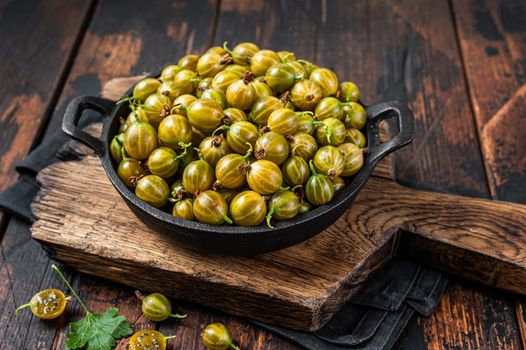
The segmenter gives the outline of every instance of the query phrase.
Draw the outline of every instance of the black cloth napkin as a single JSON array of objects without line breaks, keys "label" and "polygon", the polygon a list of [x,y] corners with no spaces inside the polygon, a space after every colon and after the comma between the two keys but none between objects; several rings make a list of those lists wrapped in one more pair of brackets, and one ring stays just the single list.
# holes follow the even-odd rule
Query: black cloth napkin
[{"label": "black cloth napkin", "polygon": [[[440,273],[424,267],[406,259],[397,257],[393,259],[366,282],[362,289],[345,305],[340,309],[324,327],[315,332],[300,332],[277,326],[251,321],[260,326],[311,350],[340,350],[344,349],[385,350],[392,348],[396,341],[415,312],[425,316],[429,315],[438,303],[447,283],[447,277]],[[36,178],[37,173],[47,166],[58,161],[73,160],[82,156],[66,145],[70,139],[62,131],[58,131],[48,138],[25,159],[17,165],[16,169],[20,175],[20,179],[0,194],[0,209],[29,223],[34,220],[30,210],[30,205],[39,188]],[[82,119],[81,127],[99,120],[95,114],[90,114]]]}]

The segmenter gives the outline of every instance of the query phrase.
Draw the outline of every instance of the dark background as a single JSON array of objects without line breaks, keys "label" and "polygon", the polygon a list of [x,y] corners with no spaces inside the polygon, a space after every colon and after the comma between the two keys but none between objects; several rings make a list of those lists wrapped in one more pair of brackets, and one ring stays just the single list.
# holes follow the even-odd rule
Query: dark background
[{"label": "dark background", "polygon": [[[71,98],[80,94],[97,95],[108,79],[157,70],[164,65],[175,62],[186,52],[199,53],[211,45],[229,40],[232,46],[239,41],[254,41],[262,48],[292,50],[298,56],[334,69],[341,79],[357,82],[366,103],[397,99],[411,107],[417,119],[417,135],[414,144],[397,153],[395,165],[397,178],[429,184],[462,195],[526,203],[526,1],[461,0],[353,1],[250,1],[220,0],[200,1],[20,0],[14,1],[0,0],[0,191],[17,179],[14,165],[45,138],[59,128],[65,107]],[[526,335],[524,298],[489,289],[453,278],[437,310],[428,318],[414,318],[396,347],[402,349],[521,349]],[[81,313],[74,303],[67,316],[55,322],[41,322],[26,312],[15,319],[14,307],[25,302],[39,289],[62,285],[50,269],[50,261],[37,243],[31,240],[28,225],[0,213],[0,349],[63,349],[65,325]],[[178,303],[177,310],[190,316],[182,321],[161,323],[162,332],[179,336],[168,348],[187,349],[201,348],[198,335],[202,326],[212,321],[226,322],[243,349],[292,349],[296,347],[239,319],[194,305]],[[155,327],[142,317],[132,290],[68,270],[68,275],[91,309],[101,311],[116,304],[136,327]]]}]

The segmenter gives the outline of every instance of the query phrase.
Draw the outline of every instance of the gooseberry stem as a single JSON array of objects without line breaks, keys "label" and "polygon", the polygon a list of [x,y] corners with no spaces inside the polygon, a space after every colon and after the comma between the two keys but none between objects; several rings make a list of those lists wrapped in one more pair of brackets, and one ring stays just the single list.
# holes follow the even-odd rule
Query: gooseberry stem
[{"label": "gooseberry stem", "polygon": [[226,130],[230,129],[230,125],[222,125],[220,126],[215,130],[214,131],[212,134],[212,136],[215,136],[217,132],[224,130]]},{"label": "gooseberry stem", "polygon": [[313,176],[317,176],[318,174],[314,167],[313,162],[311,159],[309,162],[309,166],[312,174]]},{"label": "gooseberry stem", "polygon": [[243,157],[246,161],[249,157],[250,157],[253,151],[253,145],[252,147],[251,143],[247,142],[245,143],[247,144],[249,148],[246,153]]},{"label": "gooseberry stem", "polygon": [[225,221],[226,222],[229,224],[233,224],[232,218],[231,220],[227,215],[224,215],[223,218]]},{"label": "gooseberry stem", "polygon": [[204,158],[204,157],[200,149],[196,147],[193,147],[193,148],[198,154],[199,159],[203,161],[207,161]]},{"label": "gooseberry stem", "polygon": [[173,336],[165,336],[164,339],[166,340],[175,339],[176,337],[176,335],[171,335]]},{"label": "gooseberry stem", "polygon": [[275,211],[275,207],[273,206],[271,206],[271,210],[270,208],[269,212],[266,217],[266,222],[268,227],[273,229],[274,228],[271,224],[271,220],[272,216],[273,215]]},{"label": "gooseberry stem", "polygon": [[170,111],[173,115],[173,111],[176,109],[182,109],[186,111],[187,111],[188,107],[182,104],[178,104],[174,106],[173,107]]},{"label": "gooseberry stem", "polygon": [[54,264],[52,264],[52,268],[60,277],[75,297],[86,313],[87,315],[91,315],[91,312],[90,312],[85,304],[71,285],[58,267]]},{"label": "gooseberry stem", "polygon": [[232,51],[227,47],[228,43],[228,41],[226,41],[222,44],[224,45],[222,46],[228,54],[232,55]]},{"label": "gooseberry stem", "polygon": [[311,115],[311,116],[315,114],[311,111],[299,111],[295,113],[299,115],[297,116],[301,116],[307,114],[307,115]]},{"label": "gooseberry stem", "polygon": [[288,53],[284,55],[284,56],[281,60],[282,63],[287,63],[288,59],[288,56],[289,58],[292,54],[293,56],[293,53],[289,52]]},{"label": "gooseberry stem", "polygon": [[355,110],[355,109],[352,103],[350,102],[349,102],[342,103],[342,106],[346,106],[350,107],[354,112]]},{"label": "gooseberry stem", "polygon": [[28,303],[21,305],[16,309],[15,314],[18,317],[20,311],[32,305],[31,304],[29,301]]},{"label": "gooseberry stem", "polygon": [[183,150],[183,152],[175,157],[176,160],[179,160],[185,157],[188,152],[188,148],[191,147],[192,144],[191,143],[185,144],[183,142],[179,142],[178,144]]},{"label": "gooseberry stem", "polygon": [[240,350],[240,348],[234,344],[232,343],[229,344],[232,349],[236,350]]},{"label": "gooseberry stem", "polygon": [[179,319],[186,318],[187,316],[186,314],[182,315],[178,314],[170,314],[170,317]]}]

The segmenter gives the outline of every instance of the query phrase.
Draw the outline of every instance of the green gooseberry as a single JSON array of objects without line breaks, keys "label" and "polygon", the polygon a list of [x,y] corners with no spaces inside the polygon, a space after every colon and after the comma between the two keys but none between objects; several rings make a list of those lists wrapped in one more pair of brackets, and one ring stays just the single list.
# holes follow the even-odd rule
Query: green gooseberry
[{"label": "green gooseberry", "polygon": [[178,72],[182,70],[181,66],[175,65],[168,65],[162,70],[160,78],[162,82],[164,82],[173,81],[175,76]]},{"label": "green gooseberry", "polygon": [[171,200],[181,200],[187,197],[188,193],[184,187],[183,182],[182,184],[182,179],[179,179],[172,183],[170,187]]},{"label": "green gooseberry", "polygon": [[287,190],[282,190],[274,194],[273,194],[268,204],[268,213],[266,217],[267,224],[270,228],[274,228],[271,224],[271,219],[273,218],[276,220],[289,220],[293,218],[298,214],[300,205],[300,200],[294,192]]},{"label": "green gooseberry", "polygon": [[229,329],[224,325],[220,323],[212,323],[207,326],[201,333],[202,341],[205,347],[210,350],[226,350],[229,348],[236,350],[241,350],[237,346],[233,344],[231,334]]},{"label": "green gooseberry", "polygon": [[298,156],[292,156],[286,160],[283,164],[281,169],[285,182],[291,186],[295,186],[302,185],[309,179],[310,175],[310,170],[308,164],[306,160]]},{"label": "green gooseberry", "polygon": [[247,116],[244,111],[240,110],[241,109],[231,107],[224,110],[223,113],[224,113],[223,124],[228,125],[230,125],[236,122],[241,121],[247,121]]},{"label": "green gooseberry", "polygon": [[323,120],[329,118],[341,119],[343,114],[343,106],[341,102],[337,98],[333,97],[325,97],[319,102],[315,109],[314,113],[317,120]]},{"label": "green gooseberry", "polygon": [[309,79],[317,83],[320,87],[322,91],[322,95],[325,97],[328,96],[335,95],[338,90],[338,80],[336,74],[330,70],[326,68],[315,68],[310,74]]},{"label": "green gooseberry", "polygon": [[174,114],[168,116],[161,121],[158,128],[158,138],[161,144],[165,146],[170,147],[174,149],[178,149],[182,146],[180,145],[190,143],[193,137],[192,126],[188,120],[188,119],[181,115]]},{"label": "green gooseberry", "polygon": [[119,133],[113,138],[111,143],[110,146],[110,152],[113,158],[118,165],[123,159],[123,153],[124,137],[124,133]]},{"label": "green gooseberry", "polygon": [[258,46],[250,42],[246,42],[240,43],[233,48],[233,50],[229,50],[227,47],[228,42],[225,42],[223,47],[231,56],[234,63],[241,65],[246,65],[250,64],[251,59],[254,55],[256,53],[260,50]]},{"label": "green gooseberry", "polygon": [[231,125],[224,125],[220,127],[214,131],[214,135],[222,130],[227,130],[226,134],[226,138],[228,145],[233,151],[237,153],[242,154],[246,153],[250,148],[254,146],[260,134],[260,132],[255,125],[247,121],[240,121],[234,123]]},{"label": "green gooseberry", "polygon": [[263,160],[258,160],[251,164],[247,173],[247,177],[246,177],[248,185],[251,189],[263,195],[268,195],[277,191],[281,188],[283,180],[282,174],[280,168],[274,163],[270,161],[262,159]]},{"label": "green gooseberry", "polygon": [[343,105],[343,120],[346,128],[352,128],[360,130],[364,127],[367,121],[367,115],[365,109],[359,103],[355,102],[350,102]]},{"label": "green gooseberry", "polygon": [[266,126],[269,117],[272,112],[278,109],[283,107],[281,100],[276,97],[272,96],[267,96],[257,100],[253,106],[249,114],[249,118],[255,123],[261,126]]},{"label": "green gooseberry", "polygon": [[135,194],[138,198],[154,207],[158,208],[164,205],[168,200],[170,193],[169,188],[165,180],[158,176],[154,175],[146,175],[138,180],[135,190]]},{"label": "green gooseberry", "polygon": [[267,212],[266,203],[264,197],[257,192],[248,190],[249,191],[244,191],[236,195],[232,200],[230,204],[230,213],[234,222],[238,225],[245,226],[255,226],[260,224],[265,218]]},{"label": "green gooseberry", "polygon": [[300,202],[299,213],[300,214],[305,214],[312,210],[313,208],[312,204],[310,204],[307,200],[303,200]]},{"label": "green gooseberry", "polygon": [[238,71],[230,70],[225,69],[213,77],[212,83],[212,87],[220,90],[226,93],[227,89],[232,83],[242,78],[246,72],[240,73]]},{"label": "green gooseberry", "polygon": [[214,188],[238,189],[246,183],[246,174],[249,168],[249,159],[252,153],[252,146],[249,144],[249,148],[244,156],[236,153],[227,154],[218,161],[215,168],[215,175],[217,179],[216,183],[214,183]]},{"label": "green gooseberry", "polygon": [[188,54],[184,56],[178,61],[178,66],[182,69],[190,70],[192,71],[196,71],[197,64],[199,57],[198,55],[192,54]]},{"label": "green gooseberry", "polygon": [[207,162],[203,158],[198,160],[194,161],[187,165],[183,172],[182,179],[183,185],[186,190],[190,193],[196,195],[211,188],[215,180],[214,171],[213,167]]},{"label": "green gooseberry", "polygon": [[161,84],[160,80],[153,78],[146,78],[141,80],[134,86],[133,91],[133,98],[141,102],[145,101],[147,97],[155,93]]},{"label": "green gooseberry", "polygon": [[192,91],[191,86],[188,90],[188,86],[184,87],[180,84],[176,82],[172,81],[164,81],[159,87],[157,91],[160,94],[166,96],[172,101],[176,98],[180,96],[188,93]]},{"label": "green gooseberry", "polygon": [[277,53],[283,63],[293,62],[297,59],[294,53],[293,52],[285,51],[278,51]]},{"label": "green gooseberry", "polygon": [[219,103],[222,108],[224,109],[228,107],[228,103],[224,92],[218,89],[212,88],[205,90],[201,95],[201,99],[208,99],[213,100]]},{"label": "green gooseberry", "polygon": [[309,74],[305,68],[303,64],[297,61],[293,61],[291,62],[287,62],[286,64],[290,66],[293,70],[294,72],[294,76],[299,80],[307,79]]},{"label": "green gooseberry", "polygon": [[302,80],[295,83],[290,91],[291,100],[292,104],[301,110],[306,111],[310,111],[314,110],[316,106],[323,96],[322,88],[315,82],[311,80],[305,79],[307,80]]},{"label": "green gooseberry", "polygon": [[257,76],[263,76],[272,65],[276,64],[281,62],[281,60],[277,53],[271,50],[260,50],[252,56],[250,64],[250,70]]},{"label": "green gooseberry", "polygon": [[190,221],[194,221],[195,220],[195,216],[193,212],[193,204],[194,200],[190,198],[186,198],[188,199],[183,199],[176,202],[173,207],[172,210],[172,215],[175,217],[186,220]]},{"label": "green gooseberry", "polygon": [[346,135],[347,131],[344,124],[339,120],[335,118],[328,118],[323,120],[317,125],[316,130],[316,139],[320,145],[330,145],[337,146],[345,142]]},{"label": "green gooseberry", "polygon": [[202,155],[204,159],[211,165],[215,167],[218,161],[223,157],[228,154],[233,153],[229,146],[224,136],[221,133],[220,135],[207,137],[200,143],[199,148]]},{"label": "green gooseberry", "polygon": [[359,130],[351,128],[352,129],[347,129],[345,142],[352,143],[363,149],[364,148],[365,148],[367,144],[366,139],[363,133]]},{"label": "green gooseberry", "polygon": [[316,153],[313,158],[313,163],[316,170],[320,173],[328,176],[331,180],[338,176],[342,175],[344,168],[345,164],[343,155],[338,148],[329,145],[320,148]]},{"label": "green gooseberry", "polygon": [[157,127],[162,120],[169,115],[172,106],[172,102],[169,97],[158,93],[156,93],[149,96],[145,101],[143,106],[143,110],[152,126]]},{"label": "green gooseberry", "polygon": [[257,96],[252,83],[254,76],[251,72],[247,72],[242,79],[235,81],[229,85],[226,91],[226,98],[229,106],[243,110],[247,110],[251,108],[255,102],[257,98]]},{"label": "green gooseberry", "polygon": [[289,153],[289,144],[284,136],[275,132],[271,131],[261,135],[257,140],[255,144],[255,148],[254,155],[257,159],[265,159],[271,161],[277,165],[281,165],[288,157]]},{"label": "green gooseberry", "polygon": [[288,137],[291,153],[292,155],[300,157],[307,161],[313,158],[318,149],[318,145],[314,137],[306,133],[300,132]]},{"label": "green gooseberry", "polygon": [[315,120],[312,116],[312,115],[306,113],[301,115],[298,118],[298,127],[297,132],[301,132],[306,133],[310,135],[313,135],[315,131],[316,127],[316,126],[319,122],[315,121]]},{"label": "green gooseberry", "polygon": [[251,84],[256,94],[256,100],[264,97],[271,96],[273,95],[273,91],[267,83],[261,79],[257,80],[255,79]]},{"label": "green gooseberry", "polygon": [[343,176],[351,176],[355,174],[362,168],[364,161],[363,152],[361,148],[356,145],[352,143],[345,143],[337,147],[338,149],[343,156],[344,162],[343,170],[341,174]]},{"label": "green gooseberry", "polygon": [[331,201],[334,195],[334,187],[332,182],[328,176],[322,174],[318,174],[314,166],[312,161],[309,163],[312,175],[306,183],[305,188],[305,195],[308,201],[314,205],[319,206],[327,203]]},{"label": "green gooseberry", "polygon": [[206,53],[199,58],[196,69],[199,76],[205,78],[209,77],[213,77],[227,66],[231,61],[232,59],[229,54],[221,55],[217,53],[210,52]]},{"label": "green gooseberry", "polygon": [[178,114],[187,117],[187,113],[186,111],[189,106],[193,102],[198,99],[196,97],[190,94],[185,94],[176,98],[173,102],[173,107],[171,111],[169,112],[172,114]]},{"label": "green gooseberry", "polygon": [[154,127],[147,123],[136,121],[128,128],[124,135],[124,149],[128,155],[138,160],[142,160],[147,159],[153,150],[157,148],[158,143],[157,138],[157,133]]},{"label": "green gooseberry", "polygon": [[146,174],[146,171],[139,161],[135,159],[131,158],[126,158],[121,161],[118,167],[117,172],[118,176],[125,185],[131,188],[135,187],[138,180],[139,179]]},{"label": "green gooseberry", "polygon": [[283,63],[277,63],[269,68],[266,72],[265,79],[268,85],[273,91],[277,93],[281,93],[289,89],[293,85],[296,80],[295,70],[290,65]]},{"label": "green gooseberry", "polygon": [[187,109],[187,116],[189,121],[193,127],[206,133],[214,131],[217,127],[221,124],[223,116],[223,109],[217,101],[208,99],[198,99],[193,101]]},{"label": "green gooseberry", "polygon": [[360,98],[360,91],[356,84],[352,82],[344,82],[340,83],[339,88],[337,93],[337,97],[343,102],[357,102]]},{"label": "green gooseberry", "polygon": [[160,293],[153,293],[143,296],[140,292],[136,291],[136,294],[139,300],[141,300],[141,309],[144,316],[150,320],[156,322],[164,321],[170,317],[175,318],[185,318],[187,315],[172,314],[172,305],[167,297]]},{"label": "green gooseberry", "polygon": [[178,169],[179,163],[179,159],[183,158],[185,154],[178,155],[174,150],[168,147],[159,147],[152,152],[149,157],[147,163],[148,168],[152,174],[156,175],[164,179],[169,178],[175,175]]},{"label": "green gooseberry", "polygon": [[193,204],[193,211],[197,221],[208,224],[217,225],[227,222],[229,224],[233,224],[232,220],[228,216],[228,205],[226,201],[218,191],[207,190],[197,195]]}]

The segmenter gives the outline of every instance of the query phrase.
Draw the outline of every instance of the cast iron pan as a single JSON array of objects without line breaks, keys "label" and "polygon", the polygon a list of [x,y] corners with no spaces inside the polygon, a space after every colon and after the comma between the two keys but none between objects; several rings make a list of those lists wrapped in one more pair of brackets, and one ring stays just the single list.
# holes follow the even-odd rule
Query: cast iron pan
[{"label": "cast iron pan", "polygon": [[[109,148],[112,139],[118,132],[120,122],[118,117],[129,115],[128,104],[117,104],[113,101],[97,97],[81,96],[72,100],[68,106],[63,121],[62,129],[65,133],[93,149],[100,158],[103,167],[112,184],[138,218],[151,228],[162,234],[170,234],[181,244],[192,249],[220,254],[249,256],[280,249],[302,242],[319,233],[332,224],[350,207],[354,199],[366,182],[379,160],[399,148],[411,142],[414,135],[414,120],[411,110],[395,101],[377,104],[366,108],[368,117],[366,128],[368,150],[365,156],[363,168],[353,177],[347,187],[329,203],[288,221],[275,222],[273,230],[264,224],[254,227],[246,227],[230,225],[215,226],[176,218],[168,213],[153,207],[138,199],[130,189],[121,181],[116,172],[117,164],[113,161]],[[83,111],[88,109],[100,112],[105,119],[101,139],[97,139],[79,128],[78,123]],[[381,143],[378,134],[378,122],[391,117],[397,118],[398,134],[388,141]],[[123,97],[131,96],[131,89]]]}]

